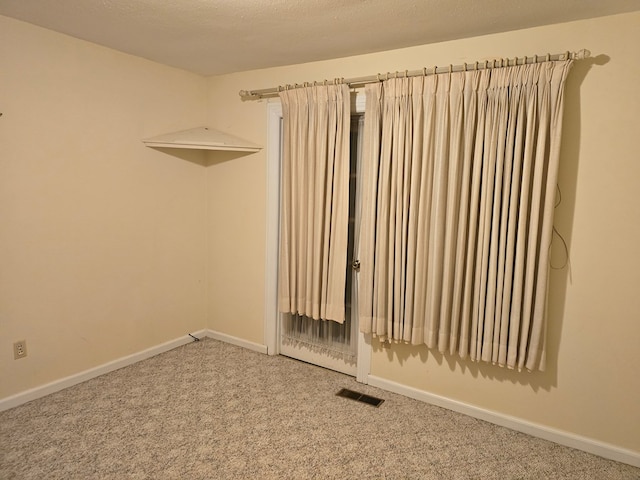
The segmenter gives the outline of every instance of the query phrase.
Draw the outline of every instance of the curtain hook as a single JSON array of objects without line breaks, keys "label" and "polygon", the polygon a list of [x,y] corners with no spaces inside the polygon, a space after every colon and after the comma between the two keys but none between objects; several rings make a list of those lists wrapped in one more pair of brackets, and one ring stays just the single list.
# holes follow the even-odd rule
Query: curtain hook
[{"label": "curtain hook", "polygon": [[547,53],[546,56],[546,62],[549,62],[551,57],[549,53]]},{"label": "curtain hook", "polygon": [[405,78],[408,78],[408,70],[405,70]]},{"label": "curtain hook", "polygon": [[571,54],[569,50],[567,50],[566,55],[567,59],[566,57],[566,60],[570,60],[571,58]]},{"label": "curtain hook", "polygon": [[467,62],[464,62],[464,72],[467,72]]},{"label": "curtain hook", "polygon": [[425,67],[423,67],[423,76],[427,76],[427,68]]},{"label": "curtain hook", "polygon": [[433,72],[434,75],[437,74],[437,67],[438,69],[437,65],[434,65]]},{"label": "curtain hook", "polygon": [[474,67],[474,71],[477,71],[478,69],[478,61],[476,61]]},{"label": "curtain hook", "polygon": [[448,71],[449,75],[451,75],[453,70],[453,65],[451,64],[449,64],[449,68]]},{"label": "curtain hook", "polygon": [[381,80],[380,73],[377,73],[376,78],[377,76],[377,81],[380,82]]}]

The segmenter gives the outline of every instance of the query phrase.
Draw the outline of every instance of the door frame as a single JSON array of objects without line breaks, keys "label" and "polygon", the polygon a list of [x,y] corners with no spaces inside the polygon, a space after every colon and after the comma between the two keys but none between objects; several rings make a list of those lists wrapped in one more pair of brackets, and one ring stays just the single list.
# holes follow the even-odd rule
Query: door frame
[{"label": "door frame", "polygon": [[[265,306],[264,340],[269,355],[279,355],[279,329],[277,299],[279,224],[280,159],[282,107],[279,99],[270,99],[267,104],[267,170],[266,174],[267,184],[266,223]],[[356,380],[361,383],[368,383],[371,363],[371,335],[358,332]],[[352,98],[352,111],[363,114],[365,110],[365,93],[359,92]],[[352,309],[353,317],[357,319],[357,301],[353,301]],[[357,274],[353,288],[357,289]]]}]

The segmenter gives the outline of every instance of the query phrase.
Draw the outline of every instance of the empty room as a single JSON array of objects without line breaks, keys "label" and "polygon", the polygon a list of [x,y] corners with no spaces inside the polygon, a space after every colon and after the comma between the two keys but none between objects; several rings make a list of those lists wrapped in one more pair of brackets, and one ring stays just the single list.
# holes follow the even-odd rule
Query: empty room
[{"label": "empty room", "polygon": [[640,479],[640,202],[638,149],[634,144],[640,132],[640,4],[635,0],[498,1],[136,0],[0,0],[0,479],[338,479]]}]

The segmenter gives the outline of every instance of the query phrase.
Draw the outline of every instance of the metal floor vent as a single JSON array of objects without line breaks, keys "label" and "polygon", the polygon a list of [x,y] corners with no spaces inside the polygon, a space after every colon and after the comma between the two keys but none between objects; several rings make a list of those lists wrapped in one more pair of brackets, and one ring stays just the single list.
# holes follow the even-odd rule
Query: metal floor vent
[{"label": "metal floor vent", "polygon": [[351,399],[371,405],[375,407],[379,407],[385,400],[344,388],[343,388],[335,395],[342,397]]}]

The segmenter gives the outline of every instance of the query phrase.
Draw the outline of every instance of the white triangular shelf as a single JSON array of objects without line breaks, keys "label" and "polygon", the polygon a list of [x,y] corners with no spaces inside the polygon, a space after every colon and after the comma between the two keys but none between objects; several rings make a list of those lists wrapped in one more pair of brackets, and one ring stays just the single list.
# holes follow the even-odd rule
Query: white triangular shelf
[{"label": "white triangular shelf", "polygon": [[235,136],[207,127],[199,127],[191,129],[162,135],[142,140],[145,145],[149,147],[175,148],[188,149],[233,151],[246,152],[258,152],[262,147]]}]

